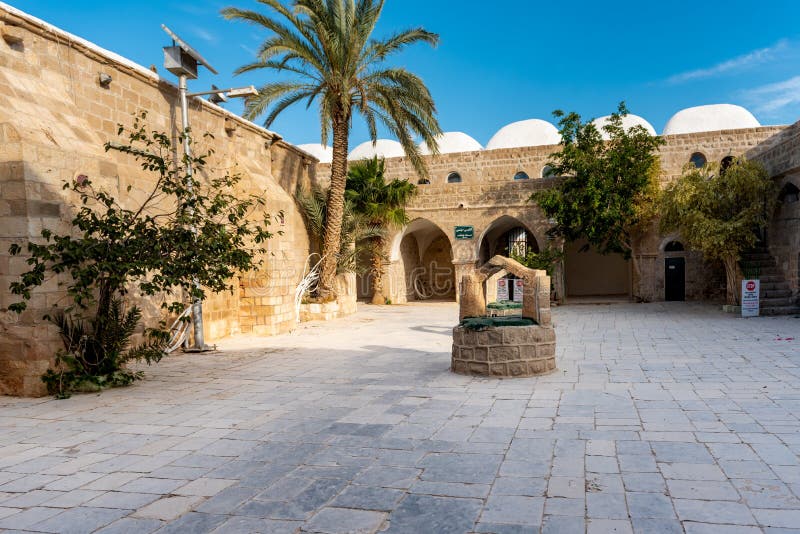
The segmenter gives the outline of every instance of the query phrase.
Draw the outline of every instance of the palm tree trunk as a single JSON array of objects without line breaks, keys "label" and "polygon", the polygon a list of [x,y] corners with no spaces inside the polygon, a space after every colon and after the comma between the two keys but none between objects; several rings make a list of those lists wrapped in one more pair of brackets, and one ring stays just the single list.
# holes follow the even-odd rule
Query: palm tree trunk
[{"label": "palm tree trunk", "polygon": [[382,237],[375,237],[375,247],[372,253],[373,294],[372,300],[372,304],[385,304],[386,300],[383,291],[383,258],[382,256],[384,244]]},{"label": "palm tree trunk", "polygon": [[344,196],[347,173],[348,142],[349,128],[348,119],[342,110],[334,114],[332,127],[333,135],[333,155],[331,167],[331,181],[328,195],[326,224],[324,232],[322,255],[323,255],[320,279],[319,296],[322,301],[329,301],[335,299],[335,280],[337,272],[337,261],[340,253],[341,239],[341,232],[344,208]]}]

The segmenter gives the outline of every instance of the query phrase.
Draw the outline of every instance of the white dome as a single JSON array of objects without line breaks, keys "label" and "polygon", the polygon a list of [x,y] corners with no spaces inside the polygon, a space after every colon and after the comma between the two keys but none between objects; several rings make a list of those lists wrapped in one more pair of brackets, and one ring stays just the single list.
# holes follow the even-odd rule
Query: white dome
[{"label": "white dome", "polygon": [[728,104],[716,104],[688,108],[680,111],[671,117],[663,131],[663,135],[671,135],[733,129],[755,128],[760,126],[759,121],[747,110],[740,106]]},{"label": "white dome", "polygon": [[333,153],[332,148],[321,144],[303,144],[301,145],[297,145],[298,148],[310,154],[319,160],[320,163],[332,163]]},{"label": "white dome", "polygon": [[[483,147],[475,139],[464,133],[460,132],[447,132],[437,137],[437,142],[440,154],[480,151]],[[428,155],[432,152],[428,149],[427,143],[424,142],[419,145],[420,150],[423,155]]]},{"label": "white dome", "polygon": [[370,140],[359,145],[350,152],[348,159],[353,161],[372,158],[376,156],[380,158],[386,158],[401,157],[405,156],[405,152],[401,144],[397,141],[386,139],[379,139],[373,144]]},{"label": "white dome", "polygon": [[561,143],[561,137],[556,127],[550,123],[546,121],[538,119],[531,119],[512,123],[500,129],[491,139],[486,146],[487,150],[536,146],[556,145]]},{"label": "white dome", "polygon": [[[640,116],[629,114],[622,117],[622,124],[626,131],[635,126],[641,126],[653,136],[657,135],[655,130],[649,122]],[[609,140],[610,136],[603,128],[609,121],[612,116],[608,115],[596,119],[592,121],[604,140]]]}]

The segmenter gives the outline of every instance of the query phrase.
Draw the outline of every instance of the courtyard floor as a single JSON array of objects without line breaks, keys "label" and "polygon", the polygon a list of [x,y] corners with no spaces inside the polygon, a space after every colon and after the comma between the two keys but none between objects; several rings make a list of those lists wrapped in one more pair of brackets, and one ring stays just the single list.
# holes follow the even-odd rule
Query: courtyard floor
[{"label": "courtyard floor", "polygon": [[270,338],[239,338],[223,342],[220,353],[174,356],[147,370],[148,379],[132,387],[64,400],[0,398],[0,530],[43,532],[262,532],[267,533],[322,532],[453,533],[582,532],[701,533],[800,532],[800,318],[738,319],[701,304],[664,303],[642,305],[576,306],[554,309],[558,340],[558,372],[536,379],[497,380],[456,376],[449,372],[450,331],[458,315],[454,303],[362,308],[355,317],[324,324],[306,324],[293,334]]}]

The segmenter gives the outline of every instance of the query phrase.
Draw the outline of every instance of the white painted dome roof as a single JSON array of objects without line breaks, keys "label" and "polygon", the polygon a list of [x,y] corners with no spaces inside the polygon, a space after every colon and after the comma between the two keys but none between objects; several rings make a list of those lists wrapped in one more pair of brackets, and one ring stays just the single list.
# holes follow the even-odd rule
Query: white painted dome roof
[{"label": "white painted dome roof", "polygon": [[303,144],[301,145],[297,145],[298,148],[310,154],[318,159],[320,163],[332,163],[333,153],[332,148],[321,144]]},{"label": "white painted dome roof", "polygon": [[671,117],[663,131],[663,135],[670,135],[734,129],[754,128],[760,126],[759,121],[746,109],[740,106],[728,104],[716,104],[688,108],[680,111]]},{"label": "white painted dome roof", "polygon": [[[480,151],[483,147],[475,139],[464,133],[460,132],[446,132],[436,138],[440,154]],[[427,143],[424,142],[419,145],[420,150],[423,155],[428,155],[432,152],[428,149]]]},{"label": "white painted dome roof", "polygon": [[397,141],[386,139],[378,139],[374,144],[370,140],[359,145],[351,151],[348,157],[350,161],[373,158],[375,156],[382,158],[386,158],[401,157],[405,156],[405,152],[401,144]]},{"label": "white painted dome roof", "polygon": [[[622,117],[622,124],[626,131],[635,126],[641,126],[653,136],[656,136],[657,134],[654,128],[648,121],[641,117],[636,115],[629,114]],[[600,133],[603,139],[608,140],[610,136],[603,128],[610,120],[611,116],[607,115],[596,119],[592,122]]]},{"label": "white painted dome roof", "polygon": [[561,143],[561,137],[556,127],[550,123],[546,121],[538,119],[530,119],[509,124],[499,130],[486,145],[486,150],[535,146],[556,145]]}]

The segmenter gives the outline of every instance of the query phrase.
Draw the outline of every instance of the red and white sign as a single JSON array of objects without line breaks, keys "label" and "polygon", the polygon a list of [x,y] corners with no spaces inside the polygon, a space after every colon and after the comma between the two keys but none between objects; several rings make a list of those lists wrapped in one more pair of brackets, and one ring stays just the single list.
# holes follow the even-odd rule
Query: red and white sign
[{"label": "red and white sign", "polygon": [[760,280],[742,280],[741,317],[755,317],[759,316],[759,304],[760,284]]},{"label": "red and white sign", "polygon": [[514,287],[513,302],[523,302],[524,286],[524,279],[514,279]]},{"label": "red and white sign", "polygon": [[509,280],[505,278],[501,278],[497,280],[497,301],[500,302],[509,300],[509,288],[508,284]]}]

